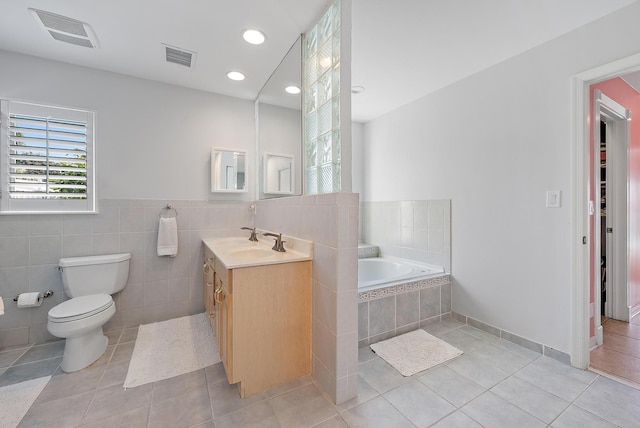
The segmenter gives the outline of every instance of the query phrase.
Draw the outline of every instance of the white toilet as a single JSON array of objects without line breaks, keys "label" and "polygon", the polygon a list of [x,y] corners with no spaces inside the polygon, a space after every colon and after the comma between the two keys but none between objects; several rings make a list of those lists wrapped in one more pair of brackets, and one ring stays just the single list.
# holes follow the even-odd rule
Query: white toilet
[{"label": "white toilet", "polygon": [[55,306],[49,311],[47,329],[54,336],[66,339],[61,367],[64,372],[73,372],[88,366],[99,358],[107,348],[108,340],[103,334],[102,326],[115,314],[116,308],[111,295],[121,291],[126,285],[129,271],[130,253],[67,258],[60,259],[59,263],[65,294],[71,298]]}]

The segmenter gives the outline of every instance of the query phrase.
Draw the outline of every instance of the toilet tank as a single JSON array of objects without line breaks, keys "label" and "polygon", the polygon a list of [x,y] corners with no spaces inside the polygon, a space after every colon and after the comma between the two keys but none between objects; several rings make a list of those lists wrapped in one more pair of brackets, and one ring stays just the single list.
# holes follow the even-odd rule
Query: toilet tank
[{"label": "toilet tank", "polygon": [[70,297],[75,297],[99,293],[114,294],[120,291],[125,287],[128,277],[131,254],[127,253],[121,254],[114,254],[94,256],[63,258],[59,260],[59,266],[61,273],[65,293]]}]

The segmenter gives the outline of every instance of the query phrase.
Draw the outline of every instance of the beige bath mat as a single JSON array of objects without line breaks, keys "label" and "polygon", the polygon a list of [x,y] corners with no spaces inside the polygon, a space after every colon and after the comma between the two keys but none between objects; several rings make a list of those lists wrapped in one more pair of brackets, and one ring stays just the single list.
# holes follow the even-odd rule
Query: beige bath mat
[{"label": "beige bath mat", "polygon": [[129,388],[169,378],[201,369],[221,361],[208,316],[204,313],[183,317],[161,322],[144,325],[140,325],[128,371],[124,384],[124,388]]},{"label": "beige bath mat", "polygon": [[51,376],[39,378],[30,380],[15,384],[5,386],[0,388],[0,427],[16,427],[20,422],[31,406],[47,384]]},{"label": "beige bath mat", "polygon": [[447,343],[431,335],[422,329],[420,329],[386,340],[370,345],[370,348],[378,355],[395,368],[404,376],[409,376],[450,360],[462,354],[462,351]]}]

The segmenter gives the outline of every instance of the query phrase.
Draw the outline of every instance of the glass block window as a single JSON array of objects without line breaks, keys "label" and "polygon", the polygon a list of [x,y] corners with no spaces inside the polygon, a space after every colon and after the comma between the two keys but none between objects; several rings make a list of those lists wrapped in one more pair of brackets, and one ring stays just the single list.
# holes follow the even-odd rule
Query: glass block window
[{"label": "glass block window", "polygon": [[314,28],[305,35],[303,54],[304,68],[304,85],[303,100],[304,110],[305,194],[329,193],[341,191],[340,170],[341,156],[340,131],[340,0],[336,0]]}]

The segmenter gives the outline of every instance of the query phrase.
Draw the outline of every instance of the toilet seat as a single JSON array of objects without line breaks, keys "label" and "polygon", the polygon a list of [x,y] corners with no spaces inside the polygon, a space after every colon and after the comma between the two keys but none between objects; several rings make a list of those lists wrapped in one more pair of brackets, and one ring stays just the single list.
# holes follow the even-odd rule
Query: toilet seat
[{"label": "toilet seat", "polygon": [[108,294],[95,294],[93,295],[81,296],[70,299],[59,304],[52,308],[48,313],[48,319],[50,322],[61,323],[83,319],[104,311],[114,304],[112,297]]}]

